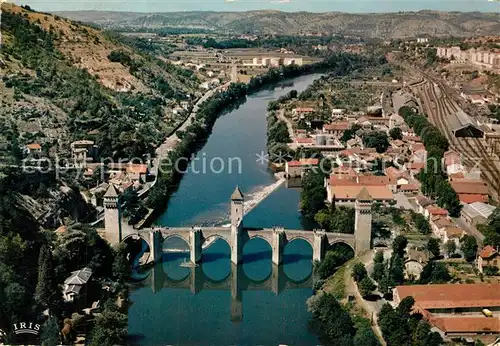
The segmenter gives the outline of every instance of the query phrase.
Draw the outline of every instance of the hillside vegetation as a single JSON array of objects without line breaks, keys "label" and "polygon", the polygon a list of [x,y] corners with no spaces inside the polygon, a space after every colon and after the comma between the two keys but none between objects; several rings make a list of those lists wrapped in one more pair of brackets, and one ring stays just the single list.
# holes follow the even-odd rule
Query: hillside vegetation
[{"label": "hillside vegetation", "polygon": [[177,27],[203,29],[221,32],[292,35],[304,33],[323,33],[382,38],[400,38],[413,37],[421,35],[444,36],[466,36],[496,34],[500,31],[500,21],[498,14],[473,12],[469,13],[428,11],[373,14],[355,14],[335,12],[325,13],[317,13],[299,12],[293,13],[267,10],[265,11],[233,12],[196,12],[152,13],[148,14],[88,11],[70,12],[61,13],[66,17],[82,21],[95,23],[105,27],[137,29],[157,29],[167,27]]},{"label": "hillside vegetation", "polygon": [[137,51],[105,35],[102,31],[55,16],[39,13],[10,4],[3,4],[1,27],[4,42],[0,55],[0,62],[4,75],[0,82],[1,98],[0,116],[3,124],[0,134],[4,157],[18,149],[20,145],[35,141],[43,145],[44,152],[55,154],[68,149],[71,141],[79,139],[90,139],[95,141],[99,148],[99,157],[129,158],[140,157],[152,152],[174,125],[182,119],[169,119],[165,117],[165,109],[194,93],[199,82],[193,72],[176,67],[157,58]]}]

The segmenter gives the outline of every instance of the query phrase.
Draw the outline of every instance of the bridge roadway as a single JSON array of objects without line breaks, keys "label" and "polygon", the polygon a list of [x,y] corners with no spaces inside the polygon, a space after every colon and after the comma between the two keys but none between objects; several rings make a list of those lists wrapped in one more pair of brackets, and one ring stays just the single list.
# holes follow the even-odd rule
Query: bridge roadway
[{"label": "bridge roadway", "polygon": [[243,313],[242,292],[255,290],[266,291],[272,290],[277,296],[285,290],[292,289],[312,288],[312,272],[305,278],[299,281],[292,280],[284,273],[284,266],[272,265],[271,273],[267,277],[262,280],[253,280],[246,275],[243,269],[242,265],[231,264],[231,269],[227,276],[220,280],[213,280],[206,275],[200,265],[188,268],[188,273],[184,278],[176,280],[168,277],[160,264],[155,264],[149,271],[148,279],[154,293],[158,292],[163,288],[189,289],[194,295],[204,290],[231,290],[231,321],[241,321]]},{"label": "bridge roadway", "polygon": [[131,230],[124,235],[122,241],[129,239],[142,239],[149,245],[149,255],[146,263],[161,261],[161,255],[163,251],[163,241],[173,237],[181,238],[187,243],[190,251],[190,259],[193,264],[201,261],[202,249],[205,242],[215,239],[222,239],[227,242],[231,250],[231,258],[233,263],[237,264],[241,261],[243,245],[252,239],[259,238],[265,240],[270,246],[272,250],[272,262],[278,266],[282,261],[284,245],[297,239],[301,239],[309,243],[313,250],[313,260],[321,261],[327,247],[342,241],[356,251],[355,234],[333,233],[316,230],[311,231],[303,230],[290,230],[282,228],[264,228],[260,229],[232,226],[230,227],[181,227],[175,228],[163,227],[135,230]]}]

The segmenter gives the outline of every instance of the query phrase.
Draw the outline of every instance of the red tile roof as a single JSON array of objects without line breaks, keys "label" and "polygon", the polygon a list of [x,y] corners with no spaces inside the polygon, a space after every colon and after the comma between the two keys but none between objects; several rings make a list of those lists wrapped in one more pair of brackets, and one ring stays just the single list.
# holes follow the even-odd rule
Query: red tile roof
[{"label": "red tile roof", "polygon": [[458,197],[461,202],[469,204],[472,203],[477,202],[481,202],[485,203],[488,202],[488,196],[483,194],[458,194]]},{"label": "red tile roof", "polygon": [[31,150],[39,150],[41,149],[41,145],[37,143],[30,143],[32,144],[27,144],[26,147]]},{"label": "red tile roof", "polygon": [[297,112],[314,112],[314,108],[306,107],[300,108],[301,107],[293,109]]},{"label": "red tile roof", "polygon": [[431,317],[429,320],[430,323],[445,333],[477,333],[492,332],[496,333],[500,332],[500,319],[493,317],[476,316],[466,317],[459,316],[461,317]]},{"label": "red tile roof", "polygon": [[400,189],[404,191],[414,191],[419,190],[419,187],[415,184],[402,184],[404,185],[400,185]]},{"label": "red tile roof", "polygon": [[448,238],[460,238],[464,235],[465,231],[463,229],[456,227],[447,227],[445,230],[446,233]]},{"label": "red tile roof", "polygon": [[488,195],[488,186],[486,182],[482,180],[469,180],[465,181],[463,180],[461,181],[451,181],[450,183],[451,187],[455,190],[457,194],[479,194]]},{"label": "red tile roof", "polygon": [[491,245],[486,245],[479,253],[479,257],[485,259],[489,258],[498,253]]},{"label": "red tile roof", "polygon": [[451,180],[460,179],[464,179],[465,177],[463,172],[459,172],[450,174],[449,175],[450,182]]},{"label": "red tile roof", "polygon": [[391,191],[385,186],[375,186],[353,185],[332,185],[328,187],[330,188],[331,194],[335,196],[335,199],[350,200],[355,200],[356,196],[360,193],[363,188],[366,188],[368,192],[374,200],[380,200],[384,201],[393,199],[393,195]]},{"label": "red tile roof", "polygon": [[408,296],[412,296],[415,300],[416,307],[423,309],[429,309],[471,307],[487,308],[490,307],[500,307],[500,284],[447,284],[425,285],[419,285],[397,286],[395,290],[400,301]]},{"label": "red tile roof", "polygon": [[417,203],[421,206],[424,207],[426,207],[432,204],[432,202],[426,197],[422,195],[418,195],[416,198]]},{"label": "red tile roof", "polygon": [[133,173],[146,174],[148,170],[148,166],[144,164],[129,164],[126,169],[127,172],[129,173]]},{"label": "red tile roof", "polygon": [[350,123],[346,121],[347,122],[336,122],[324,125],[324,130],[327,131],[345,131],[349,129],[350,127]]},{"label": "red tile roof", "polygon": [[311,138],[296,138],[296,142],[301,144],[305,144],[314,143],[313,139]]},{"label": "red tile roof", "polygon": [[425,168],[425,163],[418,162],[414,162],[412,163],[408,163],[407,166],[409,170],[416,170],[420,171],[421,169]]},{"label": "red tile roof", "polygon": [[310,158],[308,159],[303,159],[290,161],[286,163],[289,167],[299,167],[309,165],[318,165],[319,163],[319,159],[314,158]]},{"label": "red tile roof", "polygon": [[445,209],[438,207],[433,206],[429,206],[426,208],[430,215],[434,216],[437,215],[444,215],[444,216],[448,215],[448,211]]}]

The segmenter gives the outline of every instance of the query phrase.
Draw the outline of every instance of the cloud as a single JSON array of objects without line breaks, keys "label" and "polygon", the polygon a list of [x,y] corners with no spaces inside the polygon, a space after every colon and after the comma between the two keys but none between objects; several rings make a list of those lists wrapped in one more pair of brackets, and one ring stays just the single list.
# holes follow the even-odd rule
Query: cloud
[{"label": "cloud", "polygon": [[270,3],[279,4],[286,4],[291,3],[291,0],[273,0],[271,1],[270,2]]}]

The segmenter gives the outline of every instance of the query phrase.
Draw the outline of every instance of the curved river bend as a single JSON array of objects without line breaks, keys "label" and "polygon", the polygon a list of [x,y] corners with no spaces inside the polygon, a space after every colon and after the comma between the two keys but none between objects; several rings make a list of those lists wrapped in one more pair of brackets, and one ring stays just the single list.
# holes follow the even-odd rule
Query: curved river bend
[{"label": "curved river bend", "polygon": [[[305,301],[312,295],[312,249],[305,241],[295,240],[285,247],[282,267],[272,266],[270,246],[260,238],[247,243],[243,250],[243,266],[231,266],[229,245],[219,239],[203,251],[203,262],[196,268],[180,267],[181,263],[189,257],[189,253],[172,251],[164,253],[162,262],[143,275],[148,277],[131,291],[130,298],[132,304],[129,309],[129,333],[131,343],[143,345],[275,345],[315,345],[319,343],[317,337],[307,328],[310,317]],[[248,199],[276,181],[273,174],[267,169],[267,162],[258,159],[266,151],[267,131],[266,112],[268,103],[294,89],[300,92],[321,75],[315,74],[296,78],[271,90],[264,90],[248,97],[246,103],[219,118],[208,141],[181,181],[178,191],[173,195],[167,209],[156,222],[161,225],[176,226],[227,224],[229,215],[229,198],[237,184]],[[243,223],[248,227],[264,227],[281,226],[291,229],[302,229],[299,207],[300,191],[281,186],[246,216]],[[185,249],[187,245],[182,240],[173,238],[164,243],[164,250]]]}]

